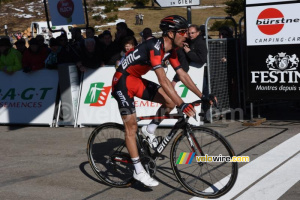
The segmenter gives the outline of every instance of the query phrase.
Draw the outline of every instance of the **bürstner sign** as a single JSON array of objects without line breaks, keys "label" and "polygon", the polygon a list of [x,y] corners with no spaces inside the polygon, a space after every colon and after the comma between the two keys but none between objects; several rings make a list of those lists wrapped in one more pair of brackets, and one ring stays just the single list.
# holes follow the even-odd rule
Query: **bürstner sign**
[{"label": "b\u00fcrstner sign", "polygon": [[248,7],[246,8],[247,40],[247,46],[272,45],[300,44],[300,38],[299,34],[300,28],[300,17],[299,13],[300,5],[298,2],[293,4],[271,5],[264,6]]},{"label": "b\u00fcrstner sign", "polygon": [[161,7],[181,7],[192,6],[196,6],[200,5],[200,0],[155,0],[156,3]]}]

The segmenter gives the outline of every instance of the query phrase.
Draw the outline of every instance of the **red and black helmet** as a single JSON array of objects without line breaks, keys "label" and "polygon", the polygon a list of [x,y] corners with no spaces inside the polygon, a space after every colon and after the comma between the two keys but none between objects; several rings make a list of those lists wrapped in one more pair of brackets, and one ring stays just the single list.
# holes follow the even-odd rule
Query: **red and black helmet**
[{"label": "red and black helmet", "polygon": [[186,29],[188,28],[188,24],[187,20],[183,17],[178,15],[170,15],[172,16],[168,16],[162,19],[160,23],[160,29],[165,33],[170,30],[174,30],[175,31],[181,29]]}]

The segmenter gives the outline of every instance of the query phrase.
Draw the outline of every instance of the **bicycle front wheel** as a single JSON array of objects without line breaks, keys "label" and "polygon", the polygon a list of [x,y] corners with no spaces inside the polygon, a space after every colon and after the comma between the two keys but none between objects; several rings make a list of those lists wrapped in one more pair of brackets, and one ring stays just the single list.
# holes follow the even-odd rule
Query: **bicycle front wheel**
[{"label": "bicycle front wheel", "polygon": [[[195,156],[192,160],[188,158],[194,151],[196,156],[204,156],[203,159],[207,156],[206,161],[211,161],[212,156],[218,159],[225,156],[233,157],[235,154],[229,142],[219,133],[211,129],[203,127],[194,127],[190,134],[190,138],[189,140],[186,133],[180,133],[174,141],[170,152],[171,164],[174,174],[183,187],[187,189],[191,193],[197,196],[208,198],[217,198],[228,192],[233,186],[237,178],[238,170],[238,164],[235,162],[230,162],[219,160],[216,162],[206,162],[202,159],[199,163]],[[194,148],[190,147],[192,142]]]},{"label": "bicycle front wheel", "polygon": [[92,168],[95,173],[102,181],[111,186],[118,187],[127,187],[131,185],[134,180],[132,174],[133,176],[133,164],[131,163],[131,159],[128,153],[125,142],[125,137],[124,126],[119,124],[113,123],[106,123],[95,128],[91,134],[88,141],[87,148],[88,159],[90,164]]}]

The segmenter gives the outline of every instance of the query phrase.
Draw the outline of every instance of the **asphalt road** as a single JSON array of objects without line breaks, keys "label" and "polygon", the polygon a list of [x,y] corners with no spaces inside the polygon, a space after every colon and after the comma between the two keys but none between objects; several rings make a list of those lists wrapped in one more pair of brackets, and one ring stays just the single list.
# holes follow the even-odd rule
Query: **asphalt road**
[{"label": "asphalt road", "polygon": [[[177,181],[170,168],[169,157],[169,148],[164,153],[164,157],[157,162],[158,170],[156,175],[160,185],[151,189],[145,187],[138,182],[131,187],[120,189],[107,186],[101,183],[91,169],[86,154],[86,143],[93,128],[76,128],[64,127],[58,128],[40,127],[0,126],[0,199],[40,199],[157,199],[189,199],[193,198]],[[300,145],[291,145],[300,141],[300,120],[281,121],[270,120],[257,127],[243,127],[241,121],[221,121],[214,124],[219,126],[212,128],[222,133],[231,143],[237,155],[250,156],[250,163],[239,163],[239,178],[230,195],[220,199],[248,199],[251,192],[251,199],[286,199],[295,200],[300,198],[300,169],[300,162],[299,155]],[[159,129],[157,135],[164,135],[169,130],[165,129]],[[278,150],[281,154],[272,155],[272,150]],[[275,191],[279,191],[278,195],[274,197]],[[282,144],[286,146],[281,148]],[[290,178],[284,179],[285,176]]]}]

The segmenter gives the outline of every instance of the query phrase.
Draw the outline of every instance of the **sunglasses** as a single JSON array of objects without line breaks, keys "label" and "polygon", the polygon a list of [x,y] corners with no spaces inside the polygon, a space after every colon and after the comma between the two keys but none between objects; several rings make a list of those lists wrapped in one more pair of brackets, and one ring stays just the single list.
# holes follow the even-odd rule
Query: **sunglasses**
[{"label": "sunglasses", "polygon": [[176,33],[179,33],[179,35],[184,36],[187,32],[187,30],[185,29],[181,30],[176,31]]}]

